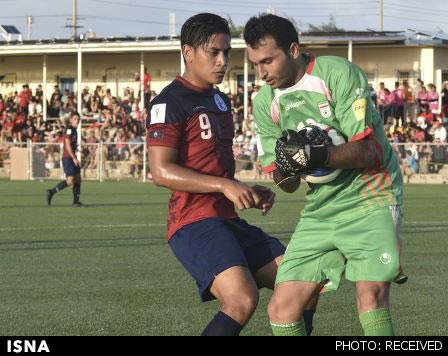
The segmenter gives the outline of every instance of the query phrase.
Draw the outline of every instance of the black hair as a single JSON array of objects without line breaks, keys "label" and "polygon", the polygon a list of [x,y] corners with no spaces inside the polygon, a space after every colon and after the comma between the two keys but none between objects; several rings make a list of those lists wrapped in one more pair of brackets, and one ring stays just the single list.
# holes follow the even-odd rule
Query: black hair
[{"label": "black hair", "polygon": [[184,45],[188,45],[194,48],[202,47],[206,47],[209,41],[214,34],[221,33],[231,36],[228,21],[220,16],[210,13],[200,13],[189,18],[182,26],[180,39],[181,41],[181,48]]},{"label": "black hair", "polygon": [[78,111],[75,110],[71,112],[70,115],[70,119],[75,116],[79,116],[77,117],[81,118],[81,116]]},{"label": "black hair", "polygon": [[247,44],[253,48],[257,47],[262,39],[269,36],[275,40],[278,47],[282,49],[285,53],[289,53],[290,47],[292,43],[299,43],[298,34],[296,29],[292,22],[285,18],[271,14],[261,14],[261,15],[250,18],[244,29],[244,39]]}]

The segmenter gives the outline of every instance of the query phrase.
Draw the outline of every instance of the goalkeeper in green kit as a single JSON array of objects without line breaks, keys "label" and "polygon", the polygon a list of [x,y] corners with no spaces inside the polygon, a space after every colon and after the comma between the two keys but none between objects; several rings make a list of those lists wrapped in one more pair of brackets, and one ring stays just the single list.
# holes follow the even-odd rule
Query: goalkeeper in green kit
[{"label": "goalkeeper in green kit", "polygon": [[284,191],[293,192],[300,186],[300,176],[308,182],[307,203],[278,270],[275,290],[267,310],[274,335],[305,335],[303,320],[304,305],[325,285],[324,290],[336,290],[344,272],[348,280],[355,282],[358,313],[365,335],[395,335],[389,309],[390,282],[402,284],[408,279],[401,271],[400,258],[401,239],[400,233],[402,194],[402,178],[397,157],[385,136],[382,122],[371,101],[365,74],[355,65],[342,58],[333,56],[314,57],[300,52],[297,31],[289,20],[270,14],[250,18],[244,29],[244,38],[248,46],[248,56],[259,78],[266,82],[256,97],[253,111],[258,135],[258,149],[264,172],[274,172],[274,180]]}]

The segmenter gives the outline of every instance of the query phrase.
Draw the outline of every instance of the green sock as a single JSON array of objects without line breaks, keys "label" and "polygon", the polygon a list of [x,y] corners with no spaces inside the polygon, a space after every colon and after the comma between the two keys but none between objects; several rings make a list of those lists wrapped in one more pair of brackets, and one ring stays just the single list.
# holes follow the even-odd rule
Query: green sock
[{"label": "green sock", "polygon": [[305,328],[304,321],[302,318],[300,321],[292,323],[286,324],[281,324],[270,322],[274,337],[275,336],[307,336]]},{"label": "green sock", "polygon": [[359,317],[362,326],[364,330],[364,336],[395,336],[393,328],[392,320],[390,315],[388,309],[384,308],[379,308],[362,313]]}]

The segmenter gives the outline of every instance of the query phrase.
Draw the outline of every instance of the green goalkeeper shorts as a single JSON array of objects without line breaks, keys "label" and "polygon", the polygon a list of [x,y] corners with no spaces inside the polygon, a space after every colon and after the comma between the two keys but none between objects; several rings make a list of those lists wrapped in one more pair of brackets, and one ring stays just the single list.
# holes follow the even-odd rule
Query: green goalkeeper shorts
[{"label": "green goalkeeper shorts", "polygon": [[337,290],[344,271],[348,280],[355,281],[379,281],[390,282],[398,275],[400,267],[399,238],[398,234],[401,217],[400,207],[394,206],[380,209],[363,217],[352,220],[342,221],[324,221],[302,218],[297,227],[292,237],[277,274],[276,284],[288,281],[304,281],[320,283],[326,281],[325,291]]}]

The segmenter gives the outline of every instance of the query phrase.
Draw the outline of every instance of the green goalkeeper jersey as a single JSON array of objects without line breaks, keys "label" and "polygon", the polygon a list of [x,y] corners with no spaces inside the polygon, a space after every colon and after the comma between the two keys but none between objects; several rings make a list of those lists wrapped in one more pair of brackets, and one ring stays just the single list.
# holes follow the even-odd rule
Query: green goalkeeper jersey
[{"label": "green goalkeeper jersey", "polygon": [[364,215],[380,207],[401,204],[402,196],[402,178],[397,157],[385,135],[383,124],[371,100],[366,77],[360,68],[341,57],[331,56],[314,57],[303,53],[307,63],[306,73],[294,86],[284,89],[273,89],[268,85],[264,85],[256,96],[253,111],[256,124],[259,157],[264,171],[269,172],[275,170],[275,145],[283,130],[288,129],[296,130],[306,123],[324,124],[333,128],[348,142],[359,140],[368,136],[375,142],[377,149],[377,160],[371,167],[363,169],[343,169],[336,179],[326,184],[309,184],[310,189],[307,193],[308,202],[302,213],[303,217],[319,219],[344,220]]}]

